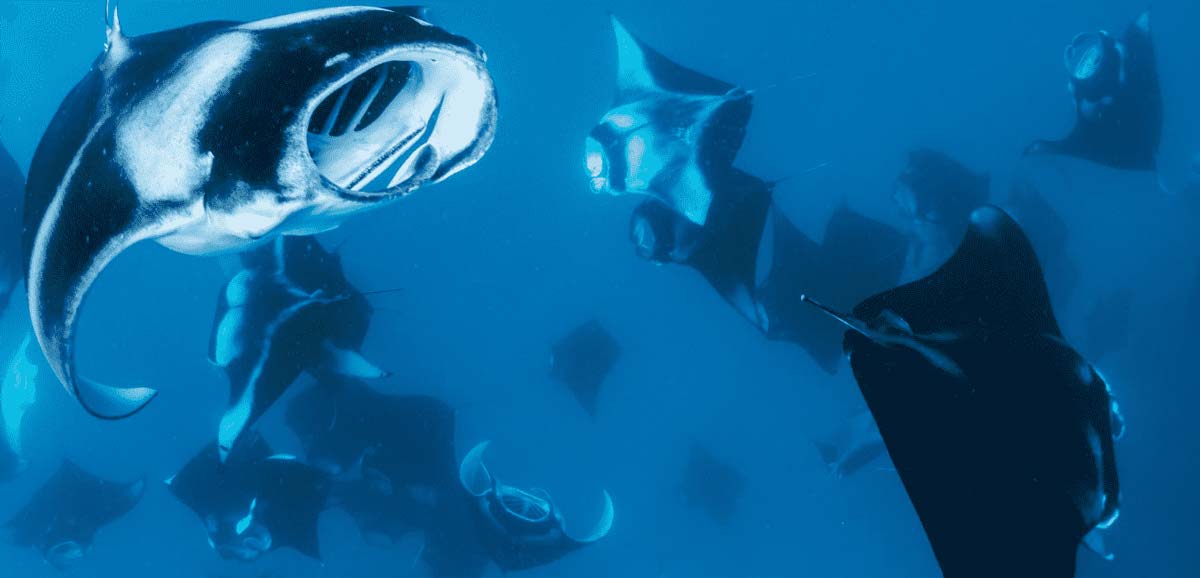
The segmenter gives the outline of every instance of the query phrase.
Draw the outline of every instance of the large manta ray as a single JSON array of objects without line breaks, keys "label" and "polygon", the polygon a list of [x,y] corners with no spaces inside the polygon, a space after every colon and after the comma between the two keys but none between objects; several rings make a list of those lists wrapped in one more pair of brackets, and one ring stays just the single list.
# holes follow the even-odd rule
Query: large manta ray
[{"label": "large manta ray", "polygon": [[494,88],[480,47],[416,17],[417,10],[346,7],[303,12],[249,23],[209,22],[133,38],[126,37],[114,16],[104,52],[61,105],[39,145],[31,166],[26,194],[24,247],[29,304],[36,335],[55,375],[93,416],[114,419],[134,414],[155,396],[150,388],[119,389],[92,382],[76,372],[73,347],[80,307],[89,288],[110,260],[135,243],[149,239],[185,254],[205,254],[246,248],[280,234],[308,234],[333,228],[352,214],[379,207],[428,183],[439,182],[479,161],[492,141],[497,117]]},{"label": "large manta ray", "polygon": [[0,481],[9,480],[24,472],[28,466],[28,461],[23,448],[23,425],[26,412],[37,402],[37,388],[38,366],[31,361],[28,350],[33,336],[27,334],[14,353],[0,384],[0,436]]},{"label": "large manta ray", "polygon": [[850,304],[884,288],[893,286],[900,280],[908,244],[903,234],[890,226],[857,213],[842,205],[830,216],[821,243],[816,242],[794,226],[788,218],[776,209],[762,237],[763,246],[760,257],[761,279],[755,292],[761,326],[768,338],[792,342],[804,349],[812,359],[828,373],[835,373],[842,362],[843,354],[836,337],[842,332],[839,324],[804,306],[797,298],[806,291],[830,295],[838,301],[834,305]]},{"label": "large manta ray", "polygon": [[1111,525],[1118,513],[1118,483],[1113,441],[1120,433],[1120,421],[1105,379],[1063,339],[1053,313],[1041,269],[1031,245],[1017,224],[1001,210],[988,206],[975,211],[959,249],[935,274],[864,300],[847,316],[825,309],[849,325],[845,343],[857,381],[947,578],[995,576],[1073,577],[1078,546],[1091,531]]},{"label": "large manta ray", "polygon": [[574,537],[567,532],[563,516],[545,491],[536,489],[528,491],[502,483],[494,478],[483,462],[483,457],[490,443],[486,441],[479,444],[464,457],[459,470],[460,484],[472,499],[471,509],[475,516],[479,540],[493,561],[505,572],[527,569],[549,564],[578,549],[602,539],[611,531],[615,512],[611,498],[605,491],[603,513],[593,529],[586,536]]},{"label": "large manta ray", "polygon": [[317,526],[319,515],[325,508],[331,482],[324,473],[298,461],[292,456],[273,453],[267,442],[255,434],[241,438],[230,455],[223,462],[215,444],[210,444],[190,460],[177,474],[166,481],[172,494],[200,518],[208,534],[210,546],[223,558],[250,562],[278,548],[291,548],[315,559],[320,559]]},{"label": "large manta ray", "polygon": [[1127,29],[1120,40],[1103,30],[1078,35],[1066,49],[1064,57],[1069,78],[1068,85],[1076,108],[1076,124],[1067,138],[1055,141],[1038,140],[1029,147],[1026,154],[1054,154],[1069,155],[1118,169],[1148,171],[1154,171],[1162,132],[1163,108],[1154,48],[1151,33],[1149,12],[1143,12]]},{"label": "large manta ray", "polygon": [[65,569],[78,563],[91,547],[95,533],[102,527],[123,516],[135,507],[143,496],[146,485],[144,479],[128,483],[117,483],[100,479],[68,460],[64,460],[56,473],[33,495],[28,504],[6,524],[16,545],[35,548],[41,552],[47,562],[59,569]]},{"label": "large manta ray", "polygon": [[598,193],[647,195],[661,202],[696,225],[704,225],[708,217],[713,185],[731,165],[742,143],[752,108],[752,98],[750,92],[686,68],[671,61],[633,36],[614,16],[612,24],[616,38],[618,66],[616,102],[591,132],[586,142],[586,165],[592,190]]},{"label": "large manta ray", "polygon": [[252,425],[304,371],[320,376],[329,374],[381,379],[387,374],[357,352],[365,338],[372,310],[364,295],[352,286],[344,276],[338,256],[326,251],[314,237],[283,236],[242,255],[243,269],[228,282],[219,297],[210,348],[210,361],[227,372],[231,388],[230,406],[221,419],[217,442],[224,455],[243,431]]}]

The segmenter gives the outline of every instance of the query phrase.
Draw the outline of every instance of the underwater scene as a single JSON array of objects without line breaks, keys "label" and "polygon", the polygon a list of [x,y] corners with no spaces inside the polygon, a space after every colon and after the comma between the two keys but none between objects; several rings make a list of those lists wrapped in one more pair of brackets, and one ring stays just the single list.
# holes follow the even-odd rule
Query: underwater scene
[{"label": "underwater scene", "polygon": [[1200,392],[1195,364],[1200,320],[1200,3],[1190,0],[1026,1],[431,0],[420,6],[359,5],[328,0],[0,0],[0,578],[490,578],[499,576],[593,578],[1107,578],[1200,576]]}]

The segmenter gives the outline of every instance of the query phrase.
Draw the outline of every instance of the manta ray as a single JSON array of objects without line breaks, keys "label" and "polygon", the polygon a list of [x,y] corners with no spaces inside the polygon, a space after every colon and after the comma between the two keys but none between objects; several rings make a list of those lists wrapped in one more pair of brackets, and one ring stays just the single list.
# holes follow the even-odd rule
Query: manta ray
[{"label": "manta ray", "polygon": [[1032,246],[1016,222],[998,208],[987,206],[974,211],[960,248],[939,270],[924,278],[868,298],[846,315],[803,297],[848,325],[845,346],[857,381],[946,578],[993,576],[1073,577],[1078,547],[1085,538],[1091,547],[1099,547],[1096,530],[1108,527],[1118,516],[1119,491],[1114,444],[1123,427],[1106,381],[1063,337],[1054,316],[1042,272]]},{"label": "manta ray", "polygon": [[988,202],[990,194],[990,176],[976,173],[957,160],[942,152],[927,148],[918,148],[909,152],[907,164],[894,183],[893,200],[908,221],[913,241],[909,246],[908,269],[923,274],[940,264],[952,252],[965,231],[972,211]]},{"label": "manta ray", "polygon": [[337,7],[285,15],[248,23],[206,22],[136,37],[126,36],[114,10],[104,51],[62,103],[39,144],[29,171],[24,217],[24,249],[29,306],[36,335],[54,373],[91,415],[114,420],[136,413],[156,395],[152,388],[115,388],[88,380],[74,366],[76,327],[86,293],[108,263],[132,245],[148,239],[187,255],[244,250],[283,234],[310,234],[334,228],[353,214],[383,206],[427,184],[440,182],[478,162],[493,141],[497,116],[495,90],[480,47],[429,23],[412,8]]},{"label": "manta ray", "polygon": [[1055,154],[1072,156],[1117,169],[1155,172],[1163,125],[1163,107],[1154,47],[1151,35],[1149,11],[1142,13],[1126,30],[1124,36],[1119,39],[1105,31],[1078,34],[1066,49],[1064,56],[1069,88],[1076,110],[1075,126],[1065,139],[1053,141],[1039,140],[1030,145],[1026,154]]},{"label": "manta ray", "polygon": [[728,527],[736,515],[738,504],[746,485],[745,476],[737,469],[721,461],[708,448],[693,443],[680,486],[680,492],[686,504],[703,512],[717,524],[722,527]]},{"label": "manta ray", "polygon": [[43,486],[36,491],[28,503],[6,524],[16,545],[38,549],[48,563],[61,570],[77,565],[91,548],[95,534],[102,527],[125,515],[139,503],[145,491],[145,479],[127,483],[120,483],[104,480],[84,470],[69,460],[63,460],[58,470]]},{"label": "manta ray", "polygon": [[329,374],[378,379],[388,375],[358,353],[365,338],[372,310],[364,295],[347,281],[337,255],[327,252],[314,237],[283,236],[242,255],[242,269],[230,280],[220,293],[210,345],[210,361],[227,372],[231,389],[230,406],[221,419],[217,443],[224,455],[242,432],[252,425],[304,371],[319,376]]},{"label": "manta ray", "polygon": [[578,402],[593,419],[596,415],[600,387],[620,358],[621,350],[618,343],[605,327],[595,320],[591,320],[579,326],[553,344],[551,350],[550,376],[567,386]]},{"label": "manta ray", "polygon": [[614,105],[591,131],[586,141],[586,166],[592,191],[597,193],[646,195],[661,202],[697,226],[704,226],[712,202],[714,181],[720,181],[731,166],[741,146],[752,109],[751,92],[684,67],[670,60],[632,35],[616,17],[611,18],[617,49],[617,93]]},{"label": "manta ray", "polygon": [[490,557],[502,571],[509,572],[542,566],[553,562],[574,551],[600,540],[611,532],[615,511],[611,497],[605,491],[603,513],[593,529],[585,535],[576,537],[567,531],[564,517],[544,490],[526,490],[502,483],[494,478],[483,462],[483,456],[491,442],[484,441],[474,447],[463,459],[459,471],[460,482],[464,491],[470,495],[480,541]]},{"label": "manta ray", "polygon": [[39,367],[30,360],[29,351],[32,335],[27,334],[14,353],[0,384],[0,424],[3,437],[0,441],[0,482],[14,478],[28,469],[29,461],[23,446],[23,426],[26,413],[37,402],[38,394],[37,388]]},{"label": "manta ray", "polygon": [[738,313],[757,326],[762,325],[756,305],[757,264],[761,238],[772,209],[772,185],[750,174],[731,168],[724,172],[720,180],[713,180],[712,200],[707,221],[702,225],[696,225],[657,199],[648,199],[636,208],[631,219],[630,236],[639,257],[658,263],[679,263],[695,269]]},{"label": "manta ray", "polygon": [[216,445],[212,443],[194,456],[180,471],[165,482],[171,493],[198,516],[208,532],[210,546],[224,559],[253,561],[270,552],[282,548],[290,548],[315,559],[320,559],[317,524],[320,513],[325,509],[331,483],[324,473],[286,454],[275,454],[265,440],[257,434],[242,437],[223,461]]},{"label": "manta ray", "polygon": [[759,261],[759,280],[755,293],[761,326],[768,338],[798,344],[826,373],[835,373],[843,362],[843,352],[837,342],[842,326],[800,302],[799,297],[806,292],[826,294],[839,301],[833,305],[850,304],[884,288],[893,286],[901,279],[908,243],[903,234],[889,225],[862,215],[842,205],[831,215],[820,243],[811,239],[778,210],[774,212],[763,235]]}]

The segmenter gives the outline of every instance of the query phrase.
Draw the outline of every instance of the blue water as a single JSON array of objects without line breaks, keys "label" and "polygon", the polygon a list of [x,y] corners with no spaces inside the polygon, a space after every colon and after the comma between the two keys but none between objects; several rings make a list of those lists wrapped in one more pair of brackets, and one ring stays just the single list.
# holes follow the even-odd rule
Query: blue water
[{"label": "blue water", "polygon": [[[932,553],[896,474],[882,467],[842,481],[830,479],[809,441],[864,406],[848,370],[830,378],[793,345],[766,341],[695,274],[684,267],[658,267],[635,257],[625,233],[634,200],[590,195],[582,166],[584,136],[612,101],[615,60],[606,9],[670,57],[714,76],[761,91],[739,166],[767,178],[786,178],[776,197],[802,229],[816,236],[839,203],[899,225],[889,192],[910,148],[934,146],[993,176],[993,192],[1029,170],[1069,225],[1069,251],[1083,272],[1076,296],[1057,311],[1068,338],[1079,339],[1087,305],[1119,288],[1135,292],[1130,344],[1102,366],[1121,402],[1130,432],[1118,445],[1124,511],[1108,540],[1117,557],[1109,563],[1081,551],[1079,576],[1200,576],[1195,519],[1200,516],[1200,395],[1195,376],[1195,323],[1180,313],[1191,298],[1198,245],[1192,223],[1152,177],[1063,160],[1031,170],[1019,158],[1030,139],[1065,134],[1073,120],[1059,58],[1075,33],[1100,28],[1119,31],[1145,6],[1139,1],[966,3],[946,0],[815,2],[433,0],[434,21],[483,45],[501,97],[497,142],[477,166],[325,236],[343,242],[346,272],[364,290],[403,287],[404,292],[381,297],[364,353],[397,374],[383,388],[439,396],[458,408],[459,453],[483,439],[493,439],[491,465],[511,482],[548,488],[570,521],[589,526],[604,488],[615,497],[618,521],[609,539],[527,574],[531,577],[914,577],[939,575]],[[96,421],[49,381],[26,430],[33,469],[0,489],[0,519],[15,511],[66,456],[108,479],[165,479],[213,436],[229,395],[224,375],[205,361],[217,292],[227,279],[217,259],[184,256],[147,243],[127,252],[106,271],[89,297],[78,344],[80,367],[100,381],[160,387],[162,394],[147,411],[122,422]],[[416,541],[385,550],[364,544],[350,518],[335,510],[321,518],[323,565],[286,550],[250,566],[222,561],[209,549],[201,523],[155,482],[138,508],[102,531],[74,577],[415,576]],[[0,1],[0,138],[24,168],[60,100],[96,57],[104,40],[102,1]],[[1166,111],[1159,172],[1170,187],[1181,182],[1200,141],[1200,85],[1194,64],[1200,52],[1200,4],[1185,0],[1155,2],[1154,27]],[[625,352],[605,386],[595,422],[545,372],[550,342],[590,316],[603,320]],[[733,524],[723,530],[681,502],[677,489],[691,442],[699,441],[745,474],[748,484]],[[315,2],[122,0],[122,24],[135,35],[205,20],[247,20],[313,7]],[[37,553],[0,542],[0,577],[59,576]],[[0,345],[11,352],[27,315],[19,297],[8,310]],[[280,450],[297,451],[277,408],[261,424]]]}]

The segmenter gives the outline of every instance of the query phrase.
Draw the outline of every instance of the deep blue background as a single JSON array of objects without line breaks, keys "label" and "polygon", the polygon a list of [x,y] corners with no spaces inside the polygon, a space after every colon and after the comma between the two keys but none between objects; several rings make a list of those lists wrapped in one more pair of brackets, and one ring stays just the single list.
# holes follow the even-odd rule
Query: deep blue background
[{"label": "deep blue background", "polygon": [[[606,487],[617,502],[617,523],[610,539],[527,576],[648,577],[935,576],[936,564],[895,473],[881,470],[832,481],[809,442],[863,405],[848,371],[830,379],[791,345],[766,342],[691,271],[639,262],[626,239],[628,214],[635,200],[592,197],[583,178],[583,137],[612,101],[615,62],[605,10],[613,10],[643,39],[683,63],[747,87],[781,86],[761,92],[740,165],[767,178],[791,177],[777,195],[792,217],[814,236],[842,200],[871,216],[899,223],[889,189],[912,146],[942,147],[992,178],[1000,198],[1015,174],[1036,180],[1070,224],[1070,252],[1084,270],[1076,296],[1058,310],[1069,337],[1079,337],[1085,307],[1117,288],[1135,290],[1131,345],[1103,365],[1126,414],[1130,431],[1118,447],[1125,508],[1109,540],[1118,558],[1109,564],[1081,552],[1080,576],[1197,576],[1200,470],[1195,320],[1179,313],[1192,293],[1198,243],[1189,214],[1148,175],[1111,172],[1073,161],[1023,162],[1019,153],[1032,138],[1060,136],[1073,121],[1061,64],[1062,48],[1077,32],[1105,28],[1118,32],[1145,6],[1142,0],[970,3],[951,0],[832,1],[432,0],[431,19],[485,47],[502,99],[497,143],[477,167],[327,235],[333,243],[344,239],[347,272],[363,290],[403,287],[405,292],[375,299],[379,307],[365,351],[397,375],[381,388],[439,395],[459,407],[458,451],[492,438],[492,469],[512,482],[545,486],[580,527],[590,526]],[[101,277],[84,311],[79,348],[82,370],[105,382],[159,386],[163,393],[147,412],[117,424],[92,420],[53,383],[28,419],[34,470],[0,489],[0,519],[9,516],[67,455],[106,477],[164,479],[213,436],[228,393],[224,377],[204,360],[216,297],[224,276],[218,260],[182,256],[148,243],[125,254]],[[252,567],[222,562],[209,550],[199,521],[155,482],[140,508],[99,534],[95,550],[72,577],[257,576],[261,568],[284,576],[409,576],[417,542],[381,551],[364,545],[348,517],[333,511],[322,519],[325,566],[283,551]],[[104,39],[101,1],[0,1],[0,138],[24,166],[60,100],[98,54]],[[1169,187],[1181,185],[1191,153],[1200,147],[1200,84],[1196,79],[1200,5],[1190,0],[1156,1],[1154,23],[1167,112],[1160,173]],[[603,392],[595,423],[546,374],[549,342],[591,315],[612,328],[625,353]],[[681,503],[676,490],[688,445],[699,440],[745,473],[749,482],[736,522],[723,531]],[[313,2],[123,0],[120,8],[126,32],[134,35],[209,19],[250,19],[312,7]],[[35,553],[0,544],[0,576],[58,576]],[[24,313],[18,305],[6,322],[0,345],[11,351]],[[278,449],[295,449],[274,411],[265,422]]]}]

